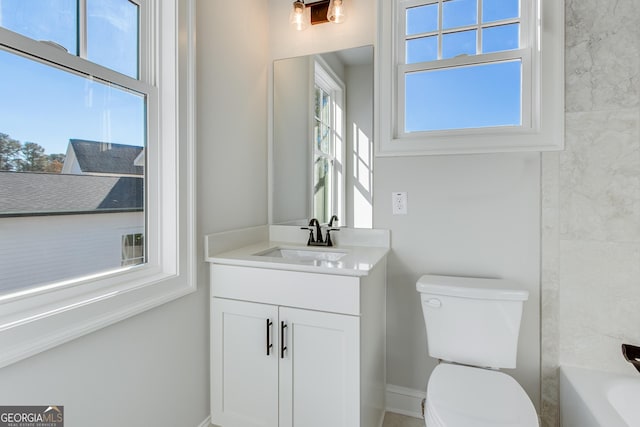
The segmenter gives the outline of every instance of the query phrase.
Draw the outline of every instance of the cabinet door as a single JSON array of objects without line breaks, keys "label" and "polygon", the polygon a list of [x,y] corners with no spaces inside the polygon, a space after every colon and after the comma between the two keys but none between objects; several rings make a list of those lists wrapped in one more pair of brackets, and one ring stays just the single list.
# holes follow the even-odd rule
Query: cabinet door
[{"label": "cabinet door", "polygon": [[280,307],[280,320],[285,325],[282,345],[287,347],[284,355],[280,354],[280,427],[360,427],[359,374],[359,317]]},{"label": "cabinet door", "polygon": [[[276,427],[278,423],[278,350],[277,307],[268,305],[213,298],[211,310],[212,315],[211,364],[211,399],[212,423],[226,427]],[[267,350],[268,340],[272,346]]]}]

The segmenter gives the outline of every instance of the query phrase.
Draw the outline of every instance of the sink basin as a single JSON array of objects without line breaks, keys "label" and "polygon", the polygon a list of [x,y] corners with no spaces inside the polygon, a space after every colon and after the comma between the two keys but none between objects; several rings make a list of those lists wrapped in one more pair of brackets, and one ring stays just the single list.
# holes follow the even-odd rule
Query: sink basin
[{"label": "sink basin", "polygon": [[337,261],[348,253],[347,252],[332,250],[320,250],[296,248],[285,248],[275,247],[253,255],[260,256],[280,258],[303,261]]}]

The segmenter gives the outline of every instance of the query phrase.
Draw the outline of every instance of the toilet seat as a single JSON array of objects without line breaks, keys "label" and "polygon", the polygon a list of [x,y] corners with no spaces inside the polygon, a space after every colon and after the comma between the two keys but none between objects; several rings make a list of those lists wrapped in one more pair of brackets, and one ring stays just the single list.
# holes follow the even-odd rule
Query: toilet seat
[{"label": "toilet seat", "polygon": [[466,366],[441,363],[433,371],[428,381],[425,411],[426,427],[538,427],[539,423],[535,409],[531,401],[520,385],[510,376],[502,372]]}]

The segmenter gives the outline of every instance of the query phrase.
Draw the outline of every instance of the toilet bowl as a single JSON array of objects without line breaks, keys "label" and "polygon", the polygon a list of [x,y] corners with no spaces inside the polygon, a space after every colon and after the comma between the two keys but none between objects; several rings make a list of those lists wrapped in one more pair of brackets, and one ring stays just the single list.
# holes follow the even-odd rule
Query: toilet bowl
[{"label": "toilet bowl", "polygon": [[425,407],[425,424],[429,427],[497,427],[502,426],[517,427],[538,427],[538,422],[536,412],[532,403],[520,385],[510,376],[502,372],[466,366],[441,363],[435,368],[430,377],[427,388],[427,397]]},{"label": "toilet bowl", "polygon": [[515,283],[503,280],[429,275],[424,275],[418,281],[416,287],[420,295],[427,332],[428,354],[442,361],[433,371],[428,381],[425,409],[425,426],[430,427],[535,427],[539,426],[537,414],[531,401],[520,385],[510,376],[497,370],[501,368],[515,368],[518,336],[523,303],[528,297],[528,292],[517,288]]}]

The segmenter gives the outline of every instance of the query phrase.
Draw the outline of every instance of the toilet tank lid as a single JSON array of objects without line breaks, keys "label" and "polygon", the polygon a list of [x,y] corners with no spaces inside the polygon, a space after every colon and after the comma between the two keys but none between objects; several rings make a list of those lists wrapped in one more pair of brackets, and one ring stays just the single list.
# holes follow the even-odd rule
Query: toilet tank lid
[{"label": "toilet tank lid", "polygon": [[519,289],[518,283],[504,279],[498,279],[461,277],[437,275],[424,275],[417,280],[416,288],[418,292],[439,295],[469,298],[523,301],[528,299],[529,293],[527,290]]}]

